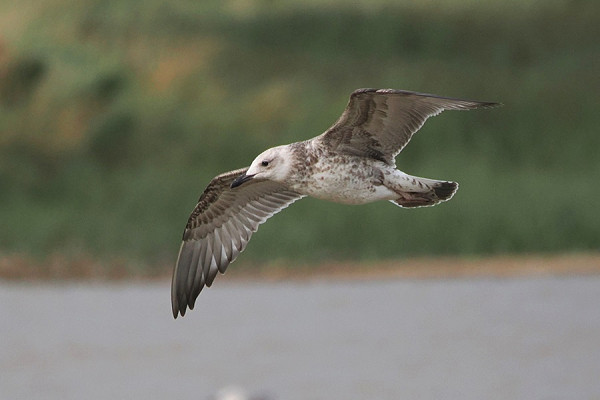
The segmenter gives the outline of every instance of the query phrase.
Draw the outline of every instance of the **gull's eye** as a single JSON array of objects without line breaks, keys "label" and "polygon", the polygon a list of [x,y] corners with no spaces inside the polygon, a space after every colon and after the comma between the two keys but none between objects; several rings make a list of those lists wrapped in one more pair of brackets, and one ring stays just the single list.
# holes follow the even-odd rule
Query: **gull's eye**
[{"label": "gull's eye", "polygon": [[269,165],[269,161],[262,161],[261,165],[265,167]]}]

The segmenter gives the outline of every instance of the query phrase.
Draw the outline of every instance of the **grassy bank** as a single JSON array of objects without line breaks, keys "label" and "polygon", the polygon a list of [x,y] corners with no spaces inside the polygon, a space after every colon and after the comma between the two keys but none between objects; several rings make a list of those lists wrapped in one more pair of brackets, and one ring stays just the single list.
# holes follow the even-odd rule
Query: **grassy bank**
[{"label": "grassy bank", "polygon": [[352,90],[359,87],[392,87],[505,103],[501,109],[464,113],[446,113],[429,121],[398,160],[399,168],[416,175],[458,181],[462,186],[453,201],[431,209],[401,210],[389,204],[342,206],[306,198],[261,227],[243,257],[256,263],[273,258],[312,261],[337,258],[369,260],[428,255],[585,251],[600,249],[600,215],[597,211],[600,142],[598,100],[600,56],[596,38],[600,36],[599,5],[593,1],[520,2],[503,6],[459,0],[441,6],[423,1],[418,4],[378,1],[370,7],[349,6],[341,2],[318,3],[253,1],[205,2],[61,1],[0,2],[0,222],[0,252],[32,255],[42,259],[49,254],[90,255],[94,258],[157,264],[174,259],[184,222],[206,184],[215,174],[249,164],[257,153],[269,146],[310,138],[326,129],[341,113]]}]

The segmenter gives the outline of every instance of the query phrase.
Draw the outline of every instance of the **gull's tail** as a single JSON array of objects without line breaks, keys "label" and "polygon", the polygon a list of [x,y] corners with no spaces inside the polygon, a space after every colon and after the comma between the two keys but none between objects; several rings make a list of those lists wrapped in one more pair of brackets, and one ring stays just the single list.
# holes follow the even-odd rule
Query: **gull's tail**
[{"label": "gull's tail", "polygon": [[416,177],[407,175],[407,180],[399,187],[397,186],[392,189],[400,196],[396,199],[390,201],[393,203],[404,208],[432,206],[441,202],[449,200],[454,195],[458,188],[458,183],[449,181],[442,181]]}]

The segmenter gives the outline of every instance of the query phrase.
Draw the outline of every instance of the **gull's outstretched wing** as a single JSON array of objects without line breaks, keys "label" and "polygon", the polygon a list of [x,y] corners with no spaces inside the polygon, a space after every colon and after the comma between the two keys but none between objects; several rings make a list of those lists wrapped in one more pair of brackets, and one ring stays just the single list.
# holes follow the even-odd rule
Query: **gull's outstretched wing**
[{"label": "gull's outstretched wing", "polygon": [[173,273],[172,282],[172,308],[174,317],[185,314],[187,307],[193,309],[195,301],[204,286],[210,286],[218,272],[224,273],[227,267],[244,249],[251,236],[257,229],[259,225],[278,212],[303,196],[281,184],[267,180],[252,180],[238,187],[232,189],[231,184],[235,178],[245,173],[248,168],[244,168],[219,175],[212,180],[201,196],[189,219],[183,234],[183,241]]},{"label": "gull's outstretched wing", "polygon": [[401,90],[385,89],[358,89],[351,94],[348,105],[337,122],[324,133],[314,139],[322,145],[327,147],[336,152],[373,158],[393,165],[395,157],[409,141],[414,133],[418,131],[429,117],[434,116],[445,110],[466,110],[478,108],[488,108],[500,105],[496,103],[465,100],[442,97],[434,95]]}]

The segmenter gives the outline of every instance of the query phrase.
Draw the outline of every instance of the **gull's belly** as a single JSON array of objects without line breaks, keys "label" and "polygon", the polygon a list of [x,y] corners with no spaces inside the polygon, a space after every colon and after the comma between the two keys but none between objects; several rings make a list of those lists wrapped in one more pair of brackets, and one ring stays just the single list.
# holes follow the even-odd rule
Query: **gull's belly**
[{"label": "gull's belly", "polygon": [[379,200],[390,200],[396,198],[396,194],[383,185],[377,177],[380,172],[371,166],[359,166],[355,164],[347,164],[330,167],[325,169],[318,169],[305,181],[301,193],[317,198],[345,204],[363,204]]}]

